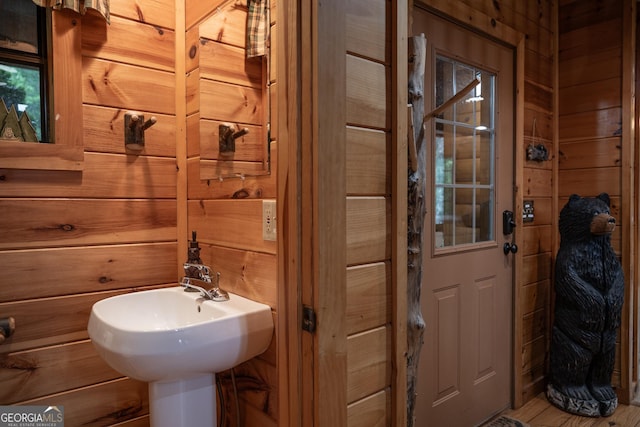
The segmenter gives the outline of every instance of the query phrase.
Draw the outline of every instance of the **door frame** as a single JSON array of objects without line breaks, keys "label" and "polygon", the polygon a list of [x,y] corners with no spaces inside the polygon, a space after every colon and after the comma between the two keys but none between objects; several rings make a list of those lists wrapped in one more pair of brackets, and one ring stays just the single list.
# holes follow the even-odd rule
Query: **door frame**
[{"label": "door frame", "polygon": [[[522,190],[524,186],[523,178],[524,162],[524,99],[525,77],[525,34],[524,34],[461,2],[451,2],[447,0],[415,0],[414,8],[419,6],[428,11],[456,22],[462,26],[482,34],[490,38],[513,47],[515,52],[515,89],[514,112],[515,121],[514,132],[514,204],[513,208],[515,213],[522,212],[524,196]],[[523,405],[523,383],[522,379],[523,367],[522,347],[523,315],[522,309],[518,303],[521,297],[523,260],[522,250],[513,255],[513,282],[512,303],[513,307],[512,350],[512,405],[516,408]],[[514,243],[519,247],[523,247],[523,232],[515,232]],[[522,215],[515,214],[516,230],[522,230]],[[553,179],[554,184],[553,194],[557,195],[557,179]],[[557,197],[553,197],[553,203],[557,205]],[[408,34],[413,35],[413,27]],[[553,211],[557,210],[554,205]]]},{"label": "door frame", "polygon": [[[278,330],[279,424],[291,426],[346,426],[347,416],[347,344],[345,326],[346,309],[346,176],[345,172],[346,104],[345,92],[346,82],[345,14],[343,2],[325,2],[282,0],[277,5],[278,22],[277,39],[277,150],[278,286]],[[316,312],[317,325],[314,332],[302,331],[303,305]],[[319,32],[333,25],[334,31]],[[330,69],[319,65],[328,63],[334,66]],[[321,380],[330,371],[330,380]]]}]

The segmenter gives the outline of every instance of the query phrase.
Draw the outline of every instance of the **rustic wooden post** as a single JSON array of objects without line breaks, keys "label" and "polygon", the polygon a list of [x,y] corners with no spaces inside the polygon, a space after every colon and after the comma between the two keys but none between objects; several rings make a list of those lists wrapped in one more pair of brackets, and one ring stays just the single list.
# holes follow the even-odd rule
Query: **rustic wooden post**
[{"label": "rustic wooden post", "polygon": [[415,425],[414,413],[416,397],[416,388],[418,377],[418,368],[420,351],[422,346],[425,324],[422,316],[420,301],[422,270],[423,227],[425,215],[425,188],[426,160],[424,138],[424,78],[426,54],[426,37],[423,34],[409,38],[409,50],[408,54],[409,62],[409,94],[408,98],[410,105],[409,147],[410,167],[408,174],[408,238],[407,315],[408,319],[407,336],[407,426],[411,427]]}]

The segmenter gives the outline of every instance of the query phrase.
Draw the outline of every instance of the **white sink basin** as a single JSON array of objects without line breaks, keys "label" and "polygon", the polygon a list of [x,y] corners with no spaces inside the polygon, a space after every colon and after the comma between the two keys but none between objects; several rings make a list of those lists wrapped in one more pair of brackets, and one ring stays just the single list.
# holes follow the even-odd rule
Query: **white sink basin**
[{"label": "white sink basin", "polygon": [[[104,299],[93,305],[88,325],[88,332],[100,356],[114,369],[124,375],[150,383],[150,409],[152,426],[215,426],[215,373],[229,369],[264,352],[272,339],[273,324],[270,306],[230,293],[230,301],[216,302],[203,299],[198,293],[186,292],[180,286],[125,294]],[[212,409],[203,411],[202,406]]]}]

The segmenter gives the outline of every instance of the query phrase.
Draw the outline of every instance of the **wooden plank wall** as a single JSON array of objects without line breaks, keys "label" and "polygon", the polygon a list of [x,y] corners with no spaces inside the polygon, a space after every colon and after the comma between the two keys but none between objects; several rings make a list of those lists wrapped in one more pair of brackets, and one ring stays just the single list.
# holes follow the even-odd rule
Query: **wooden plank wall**
[{"label": "wooden plank wall", "polygon": [[[617,254],[621,255],[624,229],[623,224],[628,224],[622,217],[623,190],[622,185],[622,77],[623,37],[632,37],[622,34],[623,0],[613,0],[605,2],[564,0],[559,3],[559,136],[558,182],[559,210],[573,193],[583,196],[595,196],[604,191],[611,195],[612,213],[617,219],[617,226],[612,237],[612,243]],[[620,385],[620,352],[618,352],[613,384]]]},{"label": "wooden plank wall", "polygon": [[347,4],[346,49],[347,85],[346,94],[347,106],[346,158],[347,190],[347,301],[346,307],[347,331],[347,378],[348,426],[391,426],[392,378],[392,348],[394,329],[392,322],[391,256],[391,50],[389,34],[391,30],[391,3],[387,0],[349,0]]},{"label": "wooden plank wall", "polygon": [[[247,15],[246,1],[225,1],[203,2],[195,0],[186,2],[186,44],[185,49],[187,96],[187,211],[189,235],[192,230],[196,231],[201,246],[203,262],[221,274],[220,286],[224,289],[270,305],[277,330],[277,271],[276,242],[262,240],[262,199],[276,199],[276,137],[271,142],[271,174],[243,178],[201,179],[203,167],[210,171],[215,169],[210,166],[217,153],[217,140],[203,138],[213,132],[217,135],[217,122],[230,122],[249,127],[250,131],[245,140],[257,145],[262,139],[269,105],[268,98],[275,93],[276,78],[275,67],[270,68],[270,80],[267,85],[261,59],[244,59],[245,31]],[[234,369],[239,398],[241,426],[276,426],[278,422],[278,373],[276,365],[276,336],[264,354]],[[227,417],[225,425],[235,425],[236,410],[230,371],[218,374],[222,383]],[[271,0],[271,42],[275,41],[276,0]],[[275,113],[275,99],[271,99],[271,111]],[[277,135],[277,129],[272,125],[270,135]],[[271,123],[276,124],[276,116],[271,113]],[[237,96],[232,94],[240,94],[243,99],[239,104]],[[202,115],[209,120],[200,120]]]},{"label": "wooden plank wall", "polygon": [[[522,233],[523,244],[517,256],[522,257],[522,268],[516,279],[520,300],[515,302],[523,315],[515,320],[516,342],[522,341],[521,351],[516,350],[514,358],[516,374],[514,404],[519,406],[543,390],[544,386],[544,368],[549,336],[549,324],[550,308],[549,295],[556,222],[554,210],[553,162],[551,157],[547,162],[523,161],[524,167],[516,172],[524,184],[516,193],[516,206],[522,206],[522,200],[533,200],[535,208],[535,218],[533,222],[525,223],[518,233]],[[544,144],[550,153],[554,153],[554,31],[553,4],[552,0],[531,1],[509,0],[461,0],[466,6],[521,33],[525,36],[524,63],[524,95],[523,152],[531,144]],[[460,8],[437,0],[428,0],[424,2],[433,7],[446,9],[464,22],[470,19]],[[474,25],[487,25],[484,21]]]},{"label": "wooden plank wall", "polygon": [[[124,292],[176,283],[177,248],[176,235],[176,186],[174,35],[174,0],[137,1],[111,0],[111,26],[91,13],[78,18],[82,26],[82,65],[82,80],[66,90],[82,92],[82,117],[76,125],[83,130],[85,159],[83,172],[0,170],[0,267],[3,273],[0,283],[0,317],[14,316],[16,323],[16,334],[0,346],[0,404],[64,405],[67,425],[105,426],[115,424],[130,426],[148,425],[147,384],[125,378],[108,367],[95,352],[85,330],[92,304],[101,299]],[[146,131],[146,147],[139,155],[126,152],[124,146],[124,114],[128,109],[157,117],[157,123]]]}]

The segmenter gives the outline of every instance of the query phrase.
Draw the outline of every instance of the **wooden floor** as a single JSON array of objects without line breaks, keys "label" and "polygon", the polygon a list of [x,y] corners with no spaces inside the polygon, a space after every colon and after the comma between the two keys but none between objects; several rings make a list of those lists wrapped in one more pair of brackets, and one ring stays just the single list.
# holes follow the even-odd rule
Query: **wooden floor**
[{"label": "wooden floor", "polygon": [[529,402],[519,409],[506,411],[504,414],[510,416],[527,423],[532,427],[590,427],[594,426],[601,427],[629,427],[640,426],[640,406],[632,406],[620,405],[616,410],[612,416],[604,418],[593,418],[571,415],[558,409],[550,404],[547,400],[544,394],[540,394]]}]

